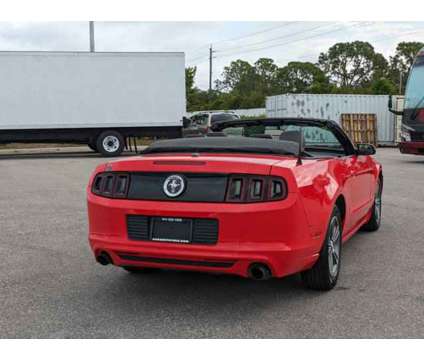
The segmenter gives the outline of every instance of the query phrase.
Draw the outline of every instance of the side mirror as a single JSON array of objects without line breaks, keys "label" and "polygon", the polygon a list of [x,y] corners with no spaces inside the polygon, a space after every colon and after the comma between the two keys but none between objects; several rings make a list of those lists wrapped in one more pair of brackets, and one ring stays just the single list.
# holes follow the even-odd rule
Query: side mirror
[{"label": "side mirror", "polygon": [[187,128],[191,126],[191,119],[184,117],[183,118],[183,128]]},{"label": "side mirror", "polygon": [[374,155],[376,152],[376,148],[371,144],[364,143],[361,143],[357,144],[357,155]]},{"label": "side mirror", "polygon": [[403,115],[403,111],[394,110],[392,107],[393,107],[392,97],[393,96],[389,95],[388,102],[388,111],[396,115]]}]

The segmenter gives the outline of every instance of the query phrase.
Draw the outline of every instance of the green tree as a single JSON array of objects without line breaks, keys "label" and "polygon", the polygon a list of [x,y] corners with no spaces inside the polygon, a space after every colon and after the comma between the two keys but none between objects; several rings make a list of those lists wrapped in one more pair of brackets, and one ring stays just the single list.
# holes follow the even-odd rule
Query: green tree
[{"label": "green tree", "polygon": [[420,42],[401,42],[397,45],[395,55],[392,57],[390,57],[390,78],[395,84],[399,84],[402,79],[401,88],[404,89],[407,79],[410,68],[416,56],[420,49],[424,48],[424,43]]},{"label": "green tree", "polygon": [[352,42],[338,43],[329,48],[328,52],[319,54],[318,65],[330,79],[330,82],[341,88],[364,88],[368,86],[375,77],[375,71],[381,74],[386,71],[387,66],[387,62],[381,54],[376,53],[372,45],[367,42],[357,41]]},{"label": "green tree", "polygon": [[378,79],[377,79],[372,83],[371,88],[372,94],[379,95],[391,95],[396,93],[396,88],[392,81],[389,79],[383,77]]},{"label": "green tree", "polygon": [[278,69],[276,79],[277,77],[277,93],[321,93],[328,92],[330,88],[329,82],[323,71],[313,64],[309,62],[290,62],[288,65],[282,68]]},{"label": "green tree", "polygon": [[266,96],[276,93],[278,82],[277,84],[277,80],[278,66],[274,62],[274,60],[269,58],[259,58],[254,64],[254,69],[256,76],[256,86],[255,91],[261,93]]},{"label": "green tree", "polygon": [[229,66],[224,67],[222,75],[222,80],[219,80],[215,83],[218,90],[230,92],[232,91],[242,95],[248,94],[255,89],[256,83],[256,78],[255,69],[249,62],[245,61],[239,59],[231,62]]},{"label": "green tree", "polygon": [[194,90],[195,76],[196,76],[197,68],[196,66],[192,67],[187,67],[185,70],[185,82],[186,92],[187,94]]},{"label": "green tree", "polygon": [[197,68],[195,67],[187,67],[185,70],[185,89],[186,93],[187,109],[188,111],[192,111],[193,107],[195,107],[197,102],[201,101],[200,100],[198,96],[200,90],[196,88],[195,87],[195,78],[197,70]]}]

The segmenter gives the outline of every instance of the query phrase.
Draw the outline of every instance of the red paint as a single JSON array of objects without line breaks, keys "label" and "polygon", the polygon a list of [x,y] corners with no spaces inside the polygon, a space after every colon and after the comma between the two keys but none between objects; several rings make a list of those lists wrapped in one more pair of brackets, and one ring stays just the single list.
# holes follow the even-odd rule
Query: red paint
[{"label": "red paint", "polygon": [[[344,221],[343,242],[352,236],[369,218],[377,182],[381,167],[372,157],[355,155],[337,158],[303,160],[303,165],[296,165],[296,159],[291,157],[259,155],[211,154],[198,155],[195,159],[187,154],[163,154],[131,158],[107,163],[115,171],[143,171],[175,173],[188,172],[253,174],[278,176],[287,180],[288,196],[284,200],[244,204],[236,203],[197,203],[162,201],[147,201],[105,198],[94,195],[91,191],[92,182],[96,174],[105,170],[105,165],[100,165],[92,175],[87,189],[89,224],[89,239],[93,252],[97,255],[102,251],[107,251],[117,266],[129,265],[230,273],[246,276],[249,265],[254,262],[266,263],[270,268],[273,276],[280,277],[298,272],[311,267],[318,257],[324,238],[330,215],[338,197],[343,195],[346,205],[346,215]],[[137,214],[151,216],[199,218],[213,218],[219,220],[219,235],[217,245],[198,245],[135,241],[127,239],[126,214]],[[207,261],[235,261],[234,267],[226,268],[213,268],[208,267],[135,262],[119,259],[117,252],[149,257]],[[199,167],[199,162],[205,163]]]}]

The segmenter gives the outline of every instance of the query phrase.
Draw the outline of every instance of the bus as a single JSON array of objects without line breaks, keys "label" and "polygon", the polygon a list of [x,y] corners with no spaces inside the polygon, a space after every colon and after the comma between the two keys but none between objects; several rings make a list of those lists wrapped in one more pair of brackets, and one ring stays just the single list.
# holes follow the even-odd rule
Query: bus
[{"label": "bus", "polygon": [[399,144],[399,148],[402,153],[420,155],[424,155],[424,47],[418,53],[410,70],[405,90],[405,94],[404,111],[399,111],[393,110],[392,107],[391,97],[389,97],[389,111],[397,115],[402,115],[401,136],[401,141]]}]

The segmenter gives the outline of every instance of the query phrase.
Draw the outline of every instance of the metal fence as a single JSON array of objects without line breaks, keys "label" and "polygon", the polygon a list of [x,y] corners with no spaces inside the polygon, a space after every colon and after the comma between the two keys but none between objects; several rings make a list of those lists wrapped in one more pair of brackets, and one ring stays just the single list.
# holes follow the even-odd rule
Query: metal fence
[{"label": "metal fence", "polygon": [[266,103],[266,111],[267,117],[306,117],[326,119],[330,119],[340,123],[342,114],[347,113],[370,114],[376,114],[377,120],[377,141],[379,145],[395,145],[397,138],[396,133],[397,129],[395,116],[388,111],[388,95],[382,95],[319,94],[318,94],[287,94],[267,97]]}]

